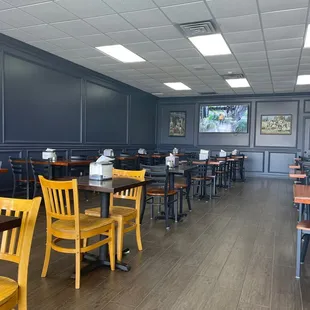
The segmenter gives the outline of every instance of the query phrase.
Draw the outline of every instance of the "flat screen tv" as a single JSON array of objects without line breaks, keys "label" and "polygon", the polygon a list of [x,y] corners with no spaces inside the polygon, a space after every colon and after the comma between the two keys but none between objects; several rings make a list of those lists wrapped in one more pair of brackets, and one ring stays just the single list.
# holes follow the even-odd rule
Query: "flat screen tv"
[{"label": "flat screen tv", "polygon": [[199,131],[201,133],[248,133],[248,105],[201,105],[200,108]]}]

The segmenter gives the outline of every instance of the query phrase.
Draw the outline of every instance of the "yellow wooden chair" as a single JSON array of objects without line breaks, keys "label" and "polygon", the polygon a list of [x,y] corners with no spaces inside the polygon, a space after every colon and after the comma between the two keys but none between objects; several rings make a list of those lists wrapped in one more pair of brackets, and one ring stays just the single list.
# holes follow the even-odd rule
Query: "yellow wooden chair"
[{"label": "yellow wooden chair", "polygon": [[19,310],[27,310],[27,290],[28,268],[30,252],[34,229],[41,201],[41,197],[38,197],[32,200],[4,198],[0,198],[0,211],[5,209],[5,215],[9,216],[13,216],[21,218],[21,224],[20,228],[15,228],[9,231],[3,231],[0,246],[0,260],[4,260],[16,263],[18,264],[18,277],[17,282],[7,277],[0,277],[0,310],[12,310],[17,304]]},{"label": "yellow wooden chair", "polygon": [[[79,204],[77,180],[75,179],[68,181],[51,181],[46,179],[42,176],[39,176],[40,182],[42,189],[45,203],[47,220],[47,236],[45,257],[44,264],[41,276],[44,277],[46,276],[50,258],[51,250],[52,249],[58,252],[75,254],[75,270],[75,288],[80,289],[80,276],[81,260],[83,253],[88,252],[104,245],[108,243],[110,256],[111,270],[115,270],[115,229],[114,220],[109,218],[95,218],[79,213]],[[61,240],[75,240],[75,248],[64,247],[57,244]],[[99,235],[106,235],[106,238],[87,246],[87,239]],[[73,206],[72,206],[70,197],[72,196],[73,200]]]},{"label": "yellow wooden chair", "polygon": [[[110,196],[110,217],[117,222],[117,260],[120,261],[122,260],[123,248],[123,244],[124,234],[134,230],[136,231],[136,238],[137,244],[139,251],[142,251],[142,245],[140,225],[141,204],[142,188],[141,186],[133,189],[123,191]],[[140,180],[144,180],[145,174],[145,170],[127,170],[113,169],[113,177],[121,177],[132,178]],[[115,206],[113,199],[118,198],[134,201],[135,203],[135,208],[129,207],[119,206]],[[96,217],[100,217],[100,208],[92,208],[85,210],[85,214]]]}]

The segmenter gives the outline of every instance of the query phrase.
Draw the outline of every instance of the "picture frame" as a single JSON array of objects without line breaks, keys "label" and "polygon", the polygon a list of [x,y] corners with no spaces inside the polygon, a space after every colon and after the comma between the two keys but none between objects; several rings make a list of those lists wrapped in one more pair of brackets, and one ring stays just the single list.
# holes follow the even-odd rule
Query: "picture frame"
[{"label": "picture frame", "polygon": [[260,124],[260,134],[263,135],[291,135],[292,133],[292,118],[293,118],[292,114],[270,114],[266,115],[261,115]]},{"label": "picture frame", "polygon": [[186,135],[186,111],[171,111],[169,114],[169,122],[168,126],[169,132],[169,137],[185,137]]}]

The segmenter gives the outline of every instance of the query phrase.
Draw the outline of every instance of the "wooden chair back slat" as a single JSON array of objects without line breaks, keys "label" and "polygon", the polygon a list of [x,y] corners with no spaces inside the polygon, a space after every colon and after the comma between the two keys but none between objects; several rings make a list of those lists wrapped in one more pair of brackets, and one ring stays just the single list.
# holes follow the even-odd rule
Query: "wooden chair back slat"
[{"label": "wooden chair back slat", "polygon": [[[70,221],[75,220],[77,225],[79,225],[79,214],[78,193],[77,180],[75,179],[68,181],[52,181],[47,179],[42,176],[39,176],[45,202],[46,211],[48,220],[57,219],[66,220]],[[72,195],[73,199],[73,206],[71,203],[70,198]],[[65,194],[65,201],[63,198]]]}]

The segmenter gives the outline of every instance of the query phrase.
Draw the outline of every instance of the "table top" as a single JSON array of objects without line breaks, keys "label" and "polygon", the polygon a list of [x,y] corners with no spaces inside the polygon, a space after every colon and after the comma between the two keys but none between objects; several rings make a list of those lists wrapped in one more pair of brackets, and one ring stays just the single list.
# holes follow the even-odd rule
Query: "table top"
[{"label": "table top", "polygon": [[124,190],[141,186],[145,185],[151,182],[150,178],[143,181],[138,180],[130,178],[125,178],[121,177],[115,178],[109,180],[99,181],[89,179],[89,176],[84,176],[82,177],[77,178],[78,182],[78,188],[81,190],[85,190],[101,192],[106,193],[116,193]]},{"label": "table top", "polygon": [[296,184],[294,186],[294,202],[297,203],[301,203],[310,204],[310,186],[306,185]]},{"label": "table top", "polygon": [[118,160],[124,161],[127,160],[135,160],[137,159],[136,156],[132,155],[128,156],[116,156],[115,158]]},{"label": "table top", "polygon": [[15,228],[21,226],[21,219],[16,217],[10,216],[0,215],[0,232],[1,232]]},{"label": "table top", "polygon": [[8,169],[6,168],[0,168],[0,173],[7,173],[8,171]]},{"label": "table top", "polygon": [[182,175],[186,173],[188,171],[190,171],[195,169],[198,167],[195,165],[179,165],[178,167],[170,168],[169,169],[169,173],[173,174],[177,174]]}]

